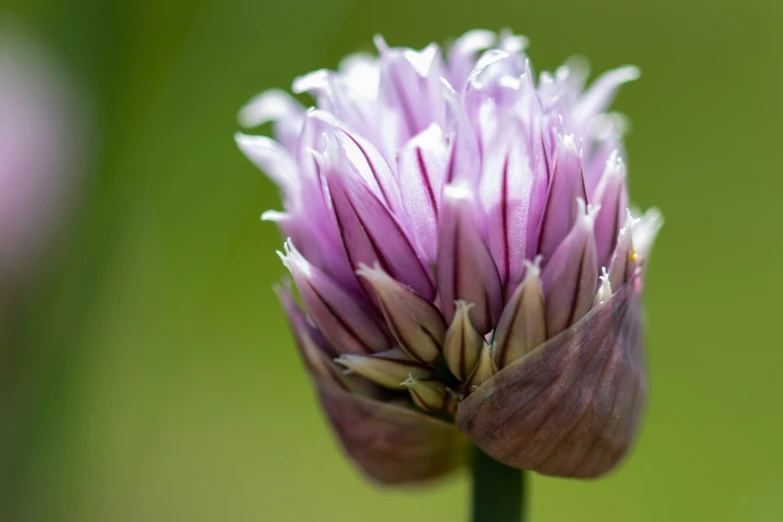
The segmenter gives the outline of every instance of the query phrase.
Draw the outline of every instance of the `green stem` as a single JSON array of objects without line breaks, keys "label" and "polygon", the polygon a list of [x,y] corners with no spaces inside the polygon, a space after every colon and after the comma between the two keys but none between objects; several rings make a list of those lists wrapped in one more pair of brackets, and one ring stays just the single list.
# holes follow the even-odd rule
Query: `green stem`
[{"label": "green stem", "polygon": [[473,473],[473,522],[522,522],[526,520],[525,491],[524,477],[523,472],[503,465],[476,448],[474,452]]}]

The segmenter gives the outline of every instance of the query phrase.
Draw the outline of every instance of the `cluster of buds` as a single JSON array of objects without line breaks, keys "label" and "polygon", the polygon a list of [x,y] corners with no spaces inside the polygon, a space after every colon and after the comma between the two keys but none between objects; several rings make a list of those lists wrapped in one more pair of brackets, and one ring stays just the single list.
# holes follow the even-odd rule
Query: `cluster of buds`
[{"label": "cluster of buds", "polygon": [[239,148],[281,187],[285,212],[267,211],[263,218],[276,222],[287,240],[280,256],[291,273],[302,307],[286,283],[277,289],[322,404],[345,450],[367,475],[383,483],[418,481],[442,475],[463,463],[468,440],[505,465],[558,476],[595,477],[610,471],[625,455],[636,432],[645,391],[640,305],[645,263],[662,219],[654,209],[641,216],[628,208],[621,116],[606,112],[619,86],[639,75],[633,66],[607,72],[585,90],[586,66],[575,60],[534,80],[523,37],[473,30],[454,42],[444,56],[434,43],[421,51],[390,47],[378,37],[379,56],[352,55],[335,71],[320,70],[296,79],[293,90],[312,94],[318,107],[306,109],[282,91],[265,91],[241,110],[240,122],[248,127],[273,120],[275,138],[237,134]]}]

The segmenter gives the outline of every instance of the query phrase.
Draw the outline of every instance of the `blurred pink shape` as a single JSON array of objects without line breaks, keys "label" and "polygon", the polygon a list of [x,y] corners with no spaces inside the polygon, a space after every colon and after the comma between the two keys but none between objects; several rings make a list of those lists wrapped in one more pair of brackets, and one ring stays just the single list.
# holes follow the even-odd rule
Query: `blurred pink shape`
[{"label": "blurred pink shape", "polygon": [[79,100],[75,99],[70,84],[57,64],[38,47],[8,24],[0,22],[0,287],[16,286],[29,276],[50,245],[61,222],[76,181],[78,150],[83,141],[84,127]]}]

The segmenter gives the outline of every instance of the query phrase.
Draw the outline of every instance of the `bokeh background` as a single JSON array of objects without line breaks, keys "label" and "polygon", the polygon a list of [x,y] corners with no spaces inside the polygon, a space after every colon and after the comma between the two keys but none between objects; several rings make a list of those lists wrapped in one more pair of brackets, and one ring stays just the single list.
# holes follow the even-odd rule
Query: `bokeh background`
[{"label": "bokeh background", "polygon": [[2,335],[4,418],[0,419],[0,521],[5,522],[337,521],[466,520],[469,480],[464,473],[425,489],[380,490],[365,481],[341,455],[320,414],[270,286],[284,271],[273,251],[281,245],[276,228],[257,219],[263,210],[278,207],[276,189],[236,150],[237,109],[258,90],[288,86],[293,77],[316,68],[336,66],[342,54],[371,48],[371,36],[380,31],[391,44],[421,47],[477,27],[496,29],[509,26],[531,38],[530,54],[537,69],[552,69],[574,52],[590,57],[595,72],[630,62],[641,66],[643,78],[624,88],[616,106],[634,122],[628,141],[632,197],[640,207],[659,206],[667,218],[650,266],[647,301],[651,395],[642,432],[631,458],[612,476],[594,483],[532,478],[532,521],[783,521],[783,352],[780,333],[783,287],[782,160],[783,4],[777,0],[546,0],[396,0],[390,3],[355,0],[0,0],[0,9],[57,63],[67,78],[84,120],[71,129],[84,137],[80,176],[72,176],[75,197],[57,220],[57,233],[21,290],[9,293]]}]

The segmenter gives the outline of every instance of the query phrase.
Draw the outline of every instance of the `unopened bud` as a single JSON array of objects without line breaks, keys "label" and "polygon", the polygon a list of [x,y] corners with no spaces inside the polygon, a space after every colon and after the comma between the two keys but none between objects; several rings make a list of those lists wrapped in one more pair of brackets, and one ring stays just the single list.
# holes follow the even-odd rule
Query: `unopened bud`
[{"label": "unopened bud", "polygon": [[497,373],[498,369],[493,359],[493,349],[491,345],[485,343],[483,347],[476,367],[466,383],[467,392],[469,392],[478,387]]},{"label": "unopened bud", "polygon": [[447,364],[452,373],[461,381],[465,381],[474,369],[479,357],[481,347],[484,342],[483,338],[473,326],[470,319],[469,312],[472,305],[462,301],[457,301],[455,316],[446,333],[444,344],[444,356]]},{"label": "unopened bud", "polygon": [[527,262],[526,275],[522,283],[516,290],[507,304],[495,333],[495,360],[499,368],[503,368],[546,341],[545,305],[540,275],[539,258],[533,263]]},{"label": "unopened bud", "polygon": [[420,380],[413,376],[413,374],[409,374],[408,378],[403,381],[400,384],[408,389],[414,403],[420,408],[426,411],[434,413],[444,410],[446,404],[447,390],[444,384],[438,381]]},{"label": "unopened bud", "polygon": [[377,264],[372,268],[363,265],[356,273],[367,280],[374,290],[389,328],[402,349],[416,360],[427,363],[433,361],[440,353],[447,327],[444,319],[440,312],[431,302],[391,277]]},{"label": "unopened bud", "polygon": [[402,388],[401,382],[411,375],[420,379],[425,379],[431,376],[431,370],[424,365],[412,359],[401,349],[398,348],[376,354],[370,355],[344,354],[334,360],[349,370],[383,387],[394,389]]}]

